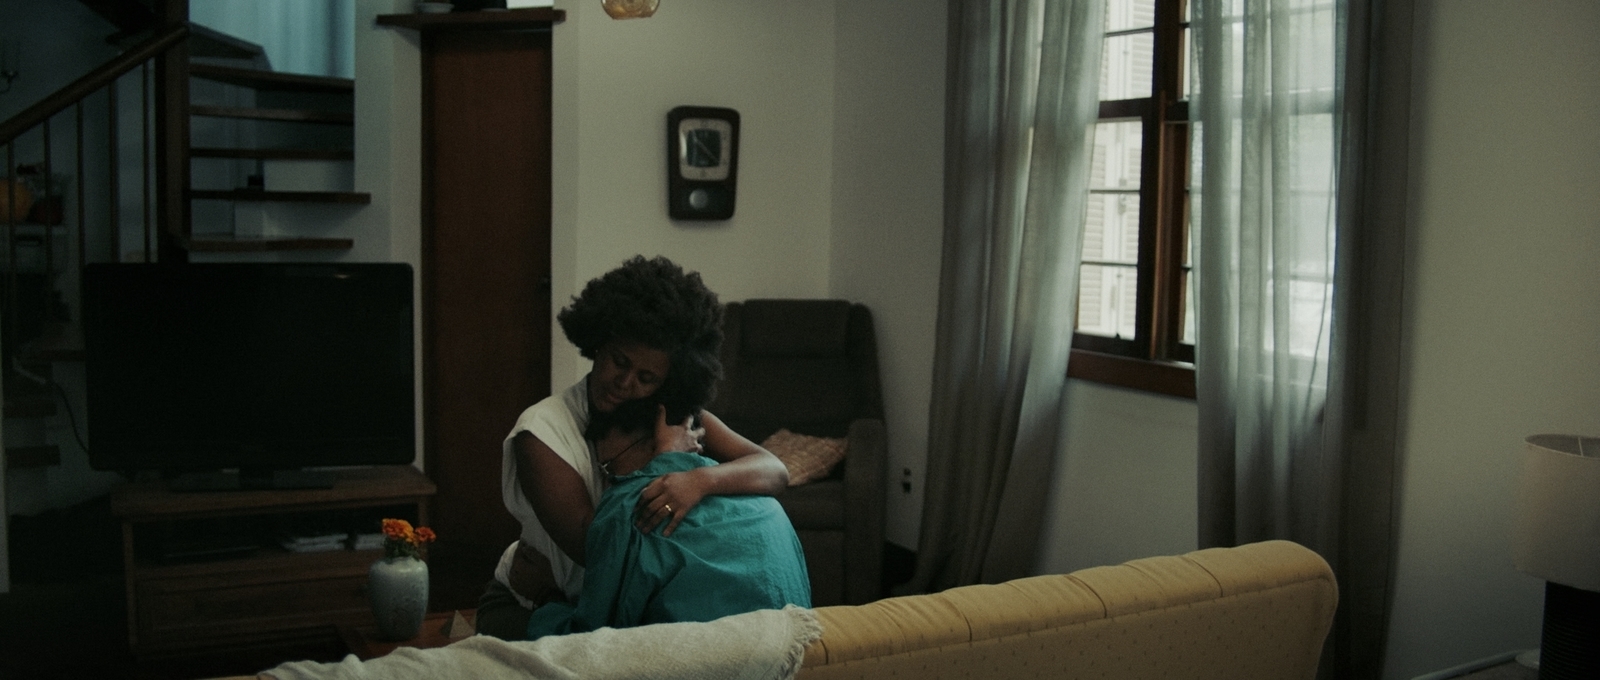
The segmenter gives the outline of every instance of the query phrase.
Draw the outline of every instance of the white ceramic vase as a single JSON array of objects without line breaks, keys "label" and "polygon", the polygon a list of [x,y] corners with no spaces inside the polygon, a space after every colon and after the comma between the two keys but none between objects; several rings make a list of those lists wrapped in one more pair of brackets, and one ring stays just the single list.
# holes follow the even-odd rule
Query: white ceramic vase
[{"label": "white ceramic vase", "polygon": [[417,635],[427,610],[429,598],[429,580],[427,564],[419,559],[411,557],[382,558],[372,564],[369,570],[368,590],[373,613],[379,634],[386,640],[395,641],[411,639]]}]

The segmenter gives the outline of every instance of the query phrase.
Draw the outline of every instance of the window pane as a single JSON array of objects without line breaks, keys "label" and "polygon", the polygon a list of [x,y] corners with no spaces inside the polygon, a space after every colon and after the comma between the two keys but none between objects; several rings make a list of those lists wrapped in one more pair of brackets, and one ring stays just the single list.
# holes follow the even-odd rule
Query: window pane
[{"label": "window pane", "polygon": [[1129,35],[1109,36],[1104,39],[1102,62],[1102,75],[1100,87],[1100,99],[1104,101],[1144,98],[1152,96],[1153,53],[1154,39],[1152,32],[1143,32]]},{"label": "window pane", "polygon": [[1179,100],[1188,100],[1194,89],[1194,79],[1197,77],[1192,68],[1192,55],[1189,48],[1191,44],[1191,30],[1186,27],[1181,32],[1180,37],[1181,43],[1178,50],[1179,68]]},{"label": "window pane", "polygon": [[1184,243],[1181,280],[1183,288],[1182,333],[1180,342],[1191,345],[1195,344],[1197,318],[1195,308],[1192,267],[1195,260],[1195,253],[1197,248],[1191,227],[1194,204],[1193,199],[1198,197],[1198,193],[1186,189],[1183,199],[1188,206],[1182,211],[1180,230]]},{"label": "window pane", "polygon": [[1090,182],[1090,189],[1140,189],[1142,149],[1142,124],[1138,121],[1121,121],[1096,124]]},{"label": "window pane", "polygon": [[1195,292],[1192,284],[1193,278],[1191,270],[1185,269],[1183,276],[1184,293],[1183,328],[1181,342],[1185,344],[1194,345],[1196,341],[1196,335]]},{"label": "window pane", "polygon": [[1111,337],[1134,338],[1137,269],[1131,266],[1106,266],[1081,264],[1077,332]]},{"label": "window pane", "polygon": [[1088,198],[1088,211],[1083,242],[1083,260],[1087,262],[1114,262],[1137,265],[1139,225],[1139,196],[1135,193],[1112,193],[1092,192]]},{"label": "window pane", "polygon": [[1154,25],[1155,0],[1108,0],[1105,11],[1106,28],[1108,32],[1150,27]]}]

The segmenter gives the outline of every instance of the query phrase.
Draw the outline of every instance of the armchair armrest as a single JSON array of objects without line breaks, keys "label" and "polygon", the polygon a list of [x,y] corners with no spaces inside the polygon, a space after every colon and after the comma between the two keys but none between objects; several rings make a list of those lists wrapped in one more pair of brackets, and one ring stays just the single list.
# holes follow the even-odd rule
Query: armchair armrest
[{"label": "armchair armrest", "polygon": [[880,418],[853,420],[848,431],[849,446],[844,469],[845,517],[844,554],[845,568],[844,599],[847,604],[861,604],[879,599],[882,594],[882,569],[886,509],[887,449],[885,424]]}]

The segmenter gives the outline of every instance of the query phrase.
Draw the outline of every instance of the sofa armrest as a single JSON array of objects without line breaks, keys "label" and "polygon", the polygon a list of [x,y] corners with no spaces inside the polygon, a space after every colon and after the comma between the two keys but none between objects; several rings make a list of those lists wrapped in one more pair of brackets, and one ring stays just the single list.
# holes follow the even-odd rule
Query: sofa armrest
[{"label": "sofa armrest", "polygon": [[886,518],[887,441],[884,421],[875,419],[857,419],[851,423],[848,434],[849,445],[844,472],[845,506],[844,566],[845,572],[844,599],[847,604],[860,604],[879,599],[882,594],[883,547]]}]

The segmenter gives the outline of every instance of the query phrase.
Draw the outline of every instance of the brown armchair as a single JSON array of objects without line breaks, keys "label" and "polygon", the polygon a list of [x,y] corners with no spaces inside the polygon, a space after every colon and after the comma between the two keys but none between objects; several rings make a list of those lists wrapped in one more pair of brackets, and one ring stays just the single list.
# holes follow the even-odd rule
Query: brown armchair
[{"label": "brown armchair", "polygon": [[778,496],[802,542],[813,589],[813,606],[864,603],[881,598],[886,495],[887,449],[875,340],[870,312],[865,306],[841,300],[752,300],[727,304],[722,358],[726,376],[710,409],[735,431],[758,443],[781,428],[803,435],[849,438],[847,458],[826,478],[793,487]]}]

